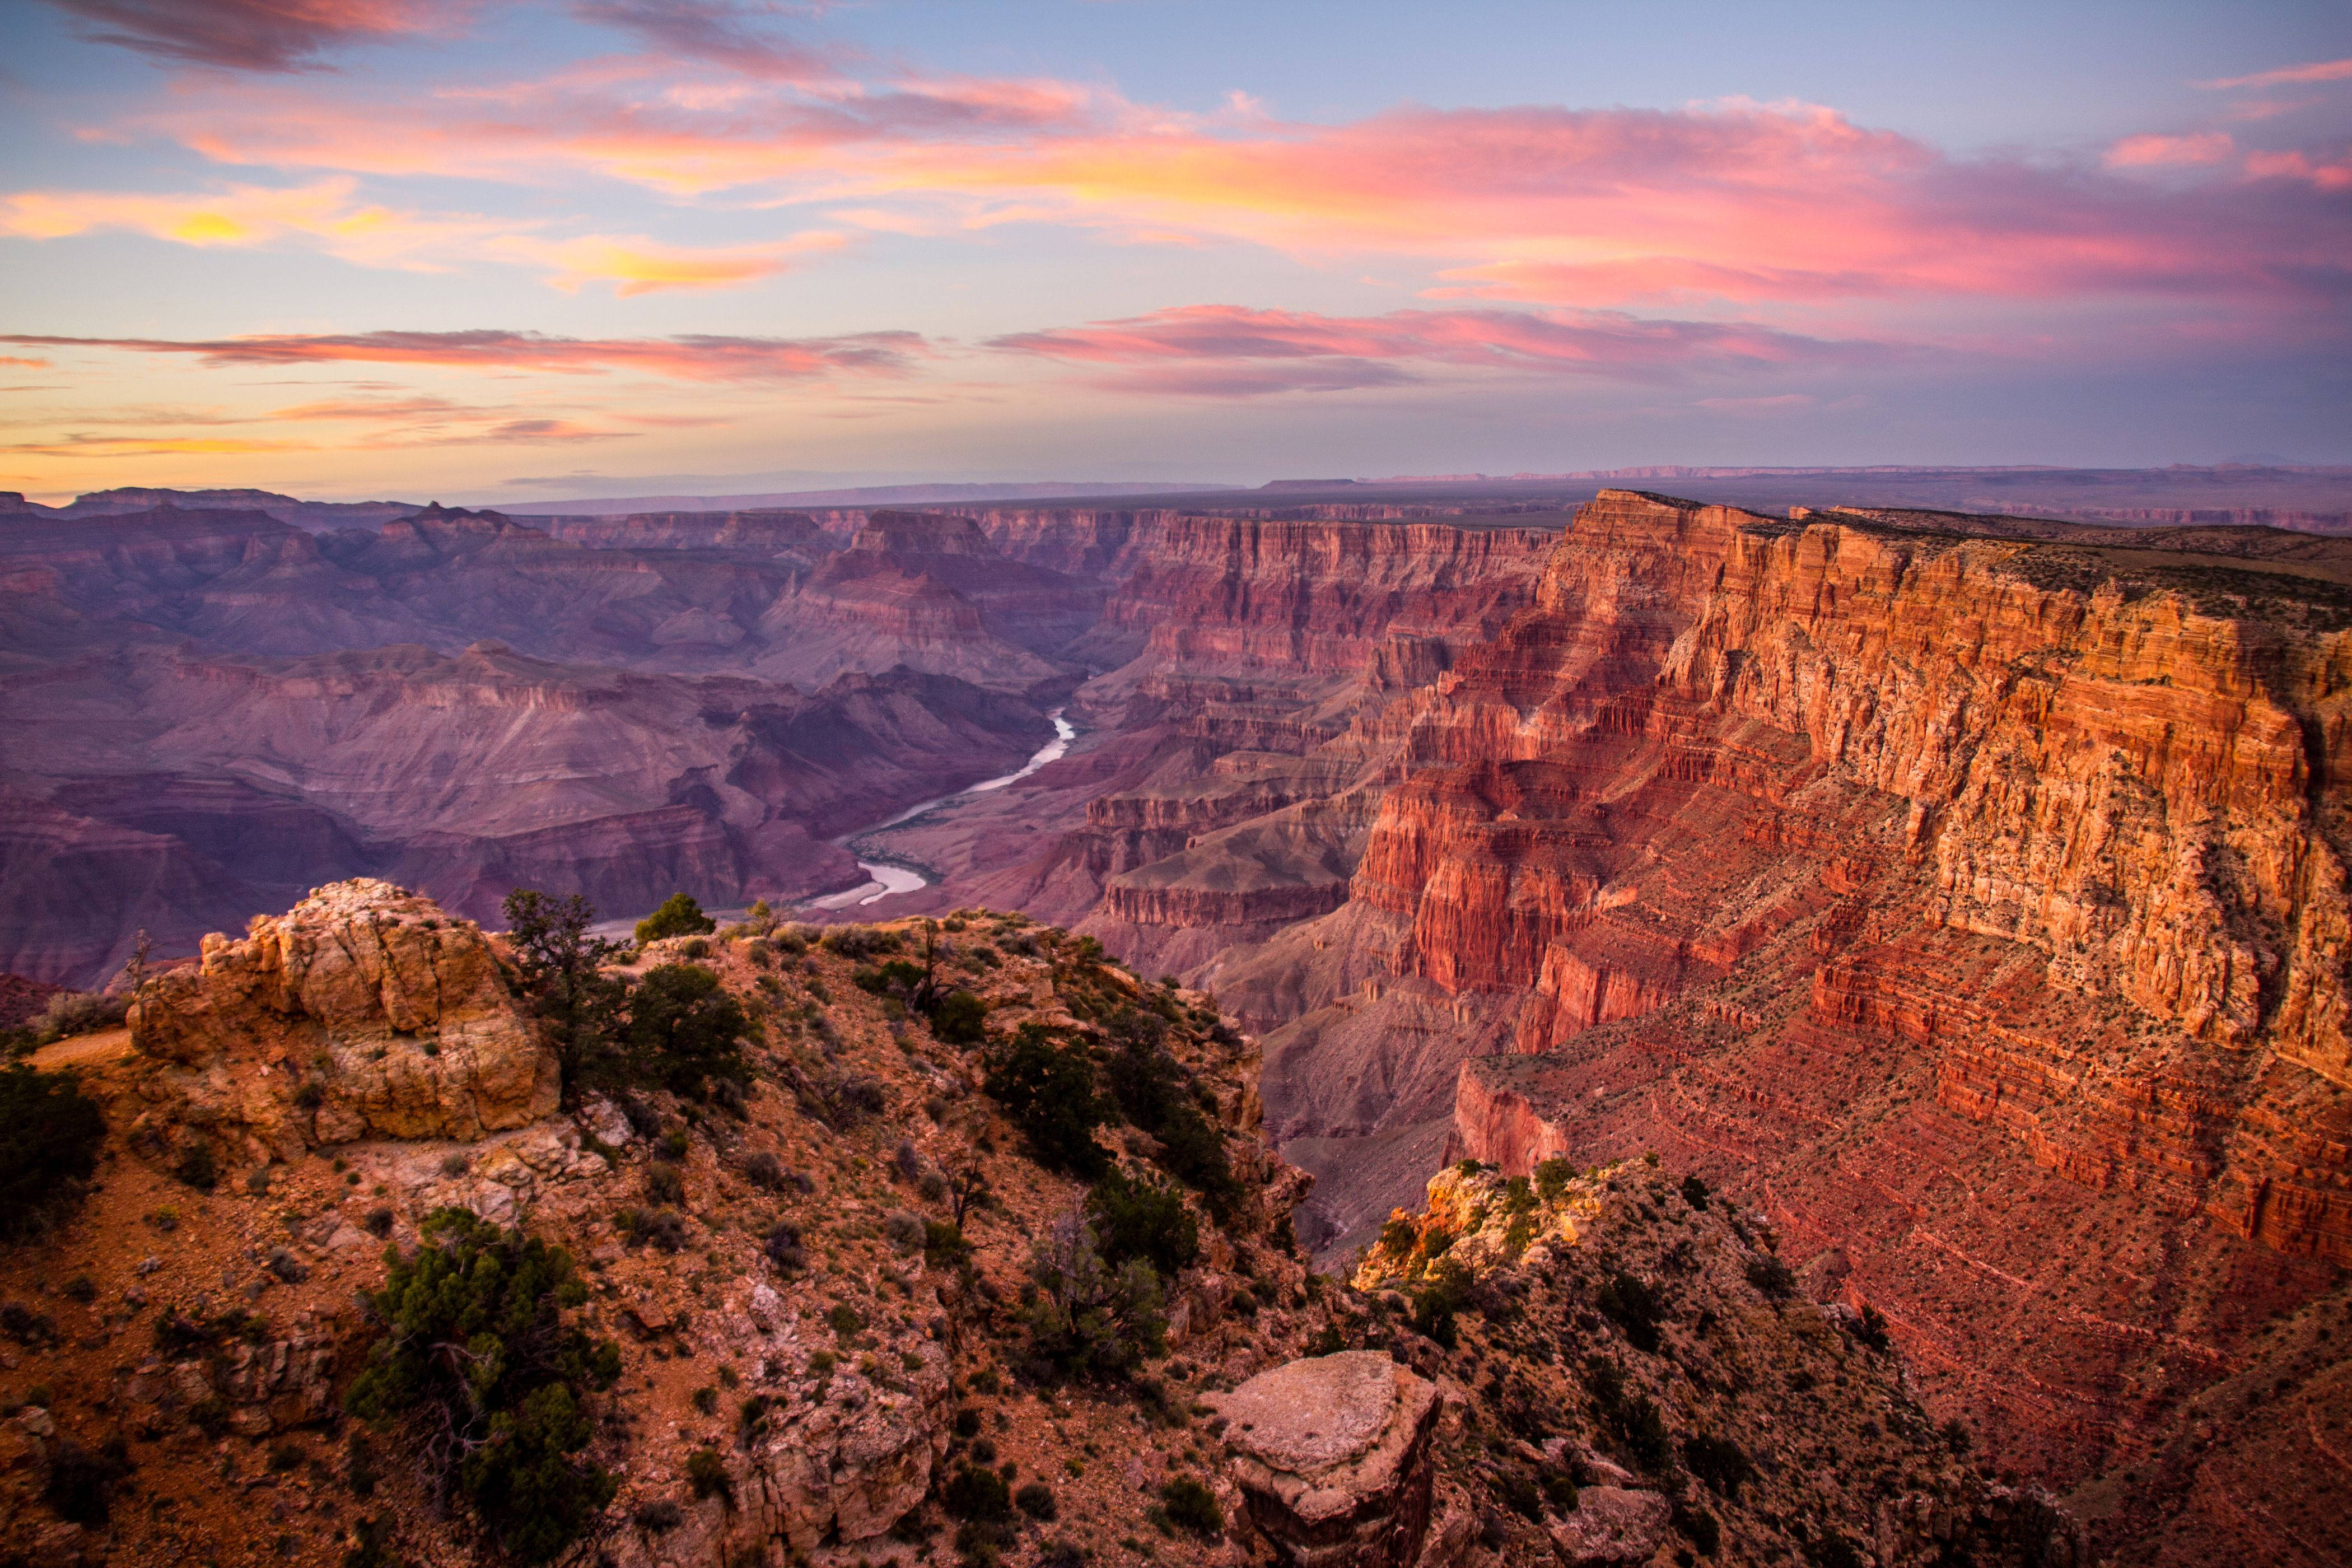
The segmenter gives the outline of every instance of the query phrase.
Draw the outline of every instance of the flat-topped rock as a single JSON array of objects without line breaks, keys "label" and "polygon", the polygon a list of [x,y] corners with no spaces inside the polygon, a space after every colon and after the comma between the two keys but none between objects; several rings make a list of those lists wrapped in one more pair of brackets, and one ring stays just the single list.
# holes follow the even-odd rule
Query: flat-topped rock
[{"label": "flat-topped rock", "polygon": [[1228,1394],[1205,1396],[1226,1422],[1224,1436],[1249,1519],[1280,1562],[1299,1568],[1400,1568],[1415,1561],[1430,1514],[1433,1480],[1431,1445],[1441,1402],[1437,1387],[1378,1352],[1349,1352],[1295,1361],[1259,1374]]},{"label": "flat-topped rock", "polygon": [[1259,1375],[1217,1403],[1229,1423],[1227,1441],[1234,1449],[1277,1469],[1303,1473],[1319,1470],[1362,1455],[1372,1447],[1388,1426],[1398,1403],[1399,1369],[1386,1352],[1349,1352],[1289,1363]]}]

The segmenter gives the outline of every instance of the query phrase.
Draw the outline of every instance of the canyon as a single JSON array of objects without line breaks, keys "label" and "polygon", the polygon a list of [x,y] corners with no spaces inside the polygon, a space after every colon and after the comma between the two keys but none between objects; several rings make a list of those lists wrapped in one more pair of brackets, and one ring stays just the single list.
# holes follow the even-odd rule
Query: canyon
[{"label": "canyon", "polygon": [[[1813,1298],[1882,1314],[1936,1416],[1961,1418],[1993,1464],[2069,1492],[2102,1552],[2189,1563],[2228,1541],[2274,1562],[2335,1562],[2352,1543],[2326,1508],[2352,1387],[2338,1343],[2352,1331],[2352,1036],[2347,1036],[2347,763],[2352,761],[2352,542],[2213,517],[2077,520],[1810,500],[1767,511],[1620,488],[1591,498],[1225,493],[1208,500],[532,518],[432,508],[354,524],[228,506],[0,518],[0,970],[87,987],[121,969],[141,928],[174,953],[341,878],[383,875],[486,921],[511,886],[580,892],[620,916],[681,889],[714,905],[804,900],[860,883],[859,856],[914,868],[925,885],[877,906],[889,916],[1013,908],[1094,939],[1142,976],[1179,978],[1260,1038],[1265,1132],[1316,1181],[1297,1233],[1327,1268],[1352,1260],[1446,1163],[1603,1165],[1653,1152],[1754,1208]],[[1000,789],[958,795],[1038,751],[1058,710],[1078,731],[1064,755]]]}]

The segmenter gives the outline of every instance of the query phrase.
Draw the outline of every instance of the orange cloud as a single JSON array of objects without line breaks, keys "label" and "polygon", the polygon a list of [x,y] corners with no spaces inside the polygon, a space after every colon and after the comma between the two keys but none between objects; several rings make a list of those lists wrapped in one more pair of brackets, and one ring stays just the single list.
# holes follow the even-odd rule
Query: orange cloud
[{"label": "orange cloud", "polygon": [[0,197],[0,235],[39,239],[66,237],[101,229],[122,229],[200,247],[308,242],[341,259],[361,265],[438,272],[476,258],[543,268],[551,286],[572,293],[592,283],[612,282],[622,298],[665,289],[725,288],[776,275],[801,258],[839,250],[848,242],[843,235],[819,229],[758,245],[698,248],[664,244],[647,237],[593,235],[560,238],[514,234],[515,223],[467,215],[427,216],[356,200],[357,180],[340,175],[293,189],[242,185],[214,193],[177,195],[33,191]]},{"label": "orange cloud", "polygon": [[431,270],[446,267],[452,257],[510,232],[512,224],[470,216],[427,217],[355,200],[358,181],[345,175],[288,189],[241,185],[209,194],[158,195],[127,193],[28,191],[0,197],[0,235],[41,239],[64,237],[103,229],[126,230],[197,247],[266,245],[295,238],[313,241],[331,255],[363,265]]},{"label": "orange cloud", "polygon": [[1906,136],[1858,127],[1827,108],[1732,102],[1690,110],[1403,110],[1339,126],[1186,121],[1054,82],[929,80],[826,96],[739,82],[712,100],[670,95],[637,64],[398,107],[400,136],[382,133],[388,109],[282,89],[250,89],[164,110],[151,124],[221,161],[540,182],[586,173],[685,198],[726,190],[769,205],[824,201],[839,221],[919,233],[1017,222],[1058,222],[1122,239],[1249,241],[1314,258],[1376,252],[1430,259],[1450,289],[1591,308],[1696,297],[1748,303],[1918,297],[2055,299],[2118,291],[2229,294],[2256,301],[2306,300],[2343,275],[2352,237],[2341,210],[2246,193],[2226,177],[2226,143],[2200,137],[2132,138],[2110,156],[2118,174],[2166,162],[2216,171],[2189,189],[2021,161],[1954,159]]},{"label": "orange cloud", "polygon": [[0,342],[26,347],[80,348],[192,357],[207,366],[359,363],[570,374],[633,372],[681,380],[763,382],[847,375],[900,375],[931,350],[922,336],[910,331],[880,331],[803,340],[701,334],[635,339],[577,339],[502,329],[442,332],[390,331],[344,334],[267,334],[213,340],[92,338],[22,334],[0,335]]},{"label": "orange cloud", "polygon": [[9,356],[0,356],[0,366],[33,369],[51,368],[51,362],[46,359]]},{"label": "orange cloud", "polygon": [[79,434],[49,441],[0,446],[0,450],[46,456],[109,458],[167,455],[247,455],[310,449],[300,443],[208,437],[122,437]]},{"label": "orange cloud", "polygon": [[848,242],[843,235],[814,230],[782,241],[765,245],[697,249],[663,245],[644,237],[588,236],[562,240],[511,237],[494,247],[499,253],[548,268],[551,286],[572,293],[592,283],[612,283],[622,299],[661,289],[723,288],[751,282],[783,272],[799,258],[839,250]]}]

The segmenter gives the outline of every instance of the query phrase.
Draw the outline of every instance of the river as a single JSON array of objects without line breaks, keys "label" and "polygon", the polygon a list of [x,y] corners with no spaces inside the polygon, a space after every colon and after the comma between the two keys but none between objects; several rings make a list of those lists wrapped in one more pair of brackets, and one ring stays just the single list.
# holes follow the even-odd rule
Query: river
[{"label": "river", "polygon": [[[916,805],[882,822],[852,832],[834,841],[846,846],[864,837],[897,826],[944,804],[973,795],[1002,789],[1032,774],[1065,755],[1077,732],[1058,707],[1047,713],[1056,733],[1017,771]],[[807,901],[807,907],[830,910],[871,904],[891,896],[913,892],[928,885],[928,879],[917,868],[898,861],[861,858],[857,862],[873,879],[852,889]]]}]

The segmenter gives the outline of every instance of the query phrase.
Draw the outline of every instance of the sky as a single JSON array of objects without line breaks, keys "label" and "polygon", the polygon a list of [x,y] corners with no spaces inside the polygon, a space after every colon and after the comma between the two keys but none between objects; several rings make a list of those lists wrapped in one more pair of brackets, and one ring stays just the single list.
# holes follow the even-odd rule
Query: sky
[{"label": "sky", "polygon": [[2352,462],[2352,3],[1937,2],[1393,4],[1377,0],[0,0],[0,487],[49,500],[117,485],[263,488],[320,498],[472,501],[927,479],[1198,481],[1572,470],[1662,463],[2168,465],[2262,454]]}]

